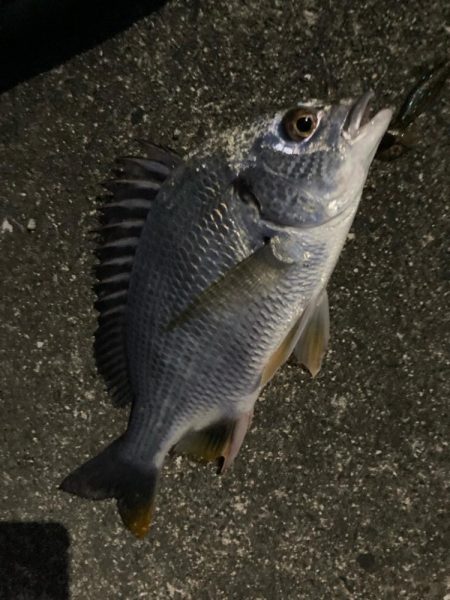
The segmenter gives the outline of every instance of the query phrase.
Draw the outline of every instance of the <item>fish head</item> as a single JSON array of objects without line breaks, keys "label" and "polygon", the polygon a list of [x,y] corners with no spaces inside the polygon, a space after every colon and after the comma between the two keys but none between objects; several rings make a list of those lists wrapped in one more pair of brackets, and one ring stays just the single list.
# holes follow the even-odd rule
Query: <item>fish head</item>
[{"label": "fish head", "polygon": [[308,227],[320,225],[351,209],[356,210],[372,159],[392,117],[392,111],[385,108],[370,118],[368,106],[373,92],[369,92],[354,100],[344,100],[336,104],[306,103],[281,112],[261,122],[249,148],[242,175],[249,189],[258,203],[262,218],[278,225],[294,227]]}]

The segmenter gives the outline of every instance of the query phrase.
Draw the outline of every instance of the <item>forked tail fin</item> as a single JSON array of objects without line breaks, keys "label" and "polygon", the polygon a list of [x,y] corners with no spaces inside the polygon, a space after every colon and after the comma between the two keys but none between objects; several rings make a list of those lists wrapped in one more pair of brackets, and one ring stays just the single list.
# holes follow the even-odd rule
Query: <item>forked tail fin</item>
[{"label": "forked tail fin", "polygon": [[118,439],[96,456],[79,467],[65,478],[60,485],[60,489],[78,496],[95,500],[110,498],[116,498],[119,512],[125,526],[138,538],[142,538],[149,532],[153,514],[158,470],[152,463],[147,466],[135,463],[126,457],[123,451],[124,445],[123,437]]}]

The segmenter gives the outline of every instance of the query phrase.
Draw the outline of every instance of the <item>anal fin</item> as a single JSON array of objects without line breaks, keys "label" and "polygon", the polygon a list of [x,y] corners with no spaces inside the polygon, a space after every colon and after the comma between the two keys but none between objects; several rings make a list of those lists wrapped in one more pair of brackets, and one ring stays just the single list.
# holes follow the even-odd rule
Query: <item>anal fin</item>
[{"label": "anal fin", "polygon": [[186,454],[194,458],[203,462],[208,462],[216,460],[224,455],[230,442],[234,427],[234,421],[224,419],[205,428],[197,431],[190,431],[175,445],[175,452],[182,454]]},{"label": "anal fin", "polygon": [[294,350],[294,353],[299,363],[306,367],[314,378],[320,370],[323,358],[328,346],[330,325],[328,297],[325,289],[319,298],[313,310],[303,328],[302,332]]},{"label": "anal fin", "polygon": [[243,414],[235,420],[229,419],[224,419],[198,431],[192,431],[187,433],[175,446],[174,451],[181,454],[185,454],[203,462],[209,462],[222,459],[220,466],[219,472],[224,472],[233,462],[239,451],[251,422],[253,411]]}]

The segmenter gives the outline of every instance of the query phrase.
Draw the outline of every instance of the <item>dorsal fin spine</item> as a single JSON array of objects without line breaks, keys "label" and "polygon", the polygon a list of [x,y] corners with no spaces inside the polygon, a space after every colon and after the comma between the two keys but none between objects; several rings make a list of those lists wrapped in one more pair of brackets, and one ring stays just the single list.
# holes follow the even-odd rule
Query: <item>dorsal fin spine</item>
[{"label": "dorsal fin spine", "polygon": [[125,342],[125,319],[129,280],[137,246],[153,202],[157,195],[161,186],[174,169],[182,163],[181,158],[170,150],[146,143],[145,147],[147,158],[125,157],[116,161],[116,165],[122,173],[122,177],[105,182],[104,186],[112,193],[107,202],[99,207],[99,219],[101,224],[96,231],[100,241],[99,245],[95,252],[99,259],[95,271],[97,278],[95,289],[97,296],[95,306],[99,313],[94,346],[97,366],[113,398],[114,403],[120,405],[131,400],[133,396],[127,373],[127,362]]}]

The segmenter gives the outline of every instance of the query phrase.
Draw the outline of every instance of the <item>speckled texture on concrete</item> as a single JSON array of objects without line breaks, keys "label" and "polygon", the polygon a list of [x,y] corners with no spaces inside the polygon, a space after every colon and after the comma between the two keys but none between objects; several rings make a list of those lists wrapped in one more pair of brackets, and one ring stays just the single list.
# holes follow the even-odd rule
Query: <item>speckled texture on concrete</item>
[{"label": "speckled texture on concrete", "polygon": [[234,468],[221,479],[213,470],[182,459],[168,460],[162,478],[155,523],[149,539],[137,542],[121,526],[113,502],[91,503],[58,492],[60,478],[122,431],[128,414],[111,406],[96,375],[91,352],[91,336],[95,326],[91,289],[92,245],[89,230],[95,226],[95,198],[113,157],[137,150],[133,138],[160,140],[185,152],[222,129],[252,115],[310,97],[350,95],[374,85],[380,103],[395,103],[417,76],[416,67],[446,52],[448,41],[443,0],[335,2],[303,1],[173,1],[123,33],[51,71],[17,86],[0,97],[0,135],[1,412],[0,514],[3,521],[49,521],[63,524],[70,534],[71,599],[261,599],[449,600],[447,506],[449,428],[448,297],[449,262],[444,247],[449,194],[448,145],[449,109],[448,88],[437,106],[421,121],[423,138],[420,149],[391,164],[376,164],[371,172],[359,212],[330,287],[332,327],[331,349],[318,379],[312,380],[292,363],[282,370],[258,401],[254,423]]}]

